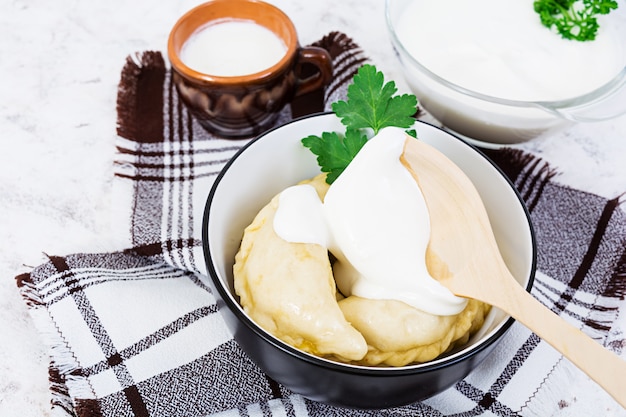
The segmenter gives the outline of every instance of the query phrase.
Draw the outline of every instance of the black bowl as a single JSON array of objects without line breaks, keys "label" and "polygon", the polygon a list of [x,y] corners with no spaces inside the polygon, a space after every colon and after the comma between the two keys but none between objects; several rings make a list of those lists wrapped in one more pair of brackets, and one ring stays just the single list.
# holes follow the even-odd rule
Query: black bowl
[{"label": "black bowl", "polygon": [[[326,131],[343,131],[342,126],[334,114],[328,113],[302,118],[267,132],[249,143],[226,165],[216,180],[207,199],[203,221],[203,246],[207,267],[220,310],[235,339],[252,360],[270,377],[292,391],[312,400],[343,407],[373,409],[401,406],[428,398],[445,390],[466,376],[484,360],[511,326],[514,319],[493,307],[482,328],[464,347],[428,363],[399,367],[372,367],[343,364],[320,358],[291,347],[259,327],[243,310],[234,291],[232,268],[244,229],[271,198],[285,188],[319,173],[315,156],[299,142],[301,138]],[[475,148],[447,132],[423,122],[416,122],[415,128],[421,140],[434,146],[444,153],[468,175],[478,190],[487,209],[497,242],[507,265],[520,284],[530,291],[534,277],[536,261],[536,244],[528,211],[513,185],[495,165]]]}]

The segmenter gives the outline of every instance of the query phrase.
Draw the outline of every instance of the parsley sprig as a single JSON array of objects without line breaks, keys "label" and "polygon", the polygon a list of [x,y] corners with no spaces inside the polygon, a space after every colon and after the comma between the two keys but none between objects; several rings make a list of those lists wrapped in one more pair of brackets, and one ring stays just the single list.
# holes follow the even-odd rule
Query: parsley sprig
[{"label": "parsley sprig", "polygon": [[385,127],[393,126],[407,129],[412,126],[415,121],[414,116],[417,111],[417,98],[411,94],[395,95],[397,88],[393,81],[385,82],[383,73],[378,71],[375,66],[367,64],[359,68],[347,90],[347,101],[338,101],[332,104],[331,108],[340,119],[346,130],[343,135],[337,132],[325,132],[320,136],[312,135],[302,139],[302,144],[313,152],[317,157],[317,161],[322,171],[327,173],[326,182],[332,184],[348,165],[367,141]]},{"label": "parsley sprig", "polygon": [[618,7],[617,1],[611,0],[536,0],[534,3],[534,10],[540,15],[540,19],[543,25],[549,28],[555,28],[558,33],[565,39],[581,41],[590,41],[595,39],[599,26],[597,19],[597,15],[606,15]]}]

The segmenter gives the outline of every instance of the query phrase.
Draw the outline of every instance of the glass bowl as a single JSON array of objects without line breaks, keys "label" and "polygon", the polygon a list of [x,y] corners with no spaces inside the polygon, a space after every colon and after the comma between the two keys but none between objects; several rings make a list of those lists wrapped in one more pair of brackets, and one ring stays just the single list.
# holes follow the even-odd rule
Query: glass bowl
[{"label": "glass bowl", "polygon": [[[464,137],[482,144],[510,144],[528,141],[540,135],[562,129],[578,122],[590,122],[608,120],[626,113],[626,42],[618,59],[622,61],[621,68],[612,79],[594,90],[568,98],[551,101],[524,101],[480,93],[450,81],[435,72],[422,63],[418,57],[410,54],[397,30],[400,19],[406,15],[406,10],[413,0],[386,0],[386,21],[392,44],[400,63],[404,77],[423,107],[448,129]],[[626,39],[626,5],[622,4],[619,8],[604,18],[618,19],[618,23],[613,29],[618,33],[619,39]],[[460,70],[468,63],[458,62]],[[454,28],[444,28],[441,30],[454,30]]]}]

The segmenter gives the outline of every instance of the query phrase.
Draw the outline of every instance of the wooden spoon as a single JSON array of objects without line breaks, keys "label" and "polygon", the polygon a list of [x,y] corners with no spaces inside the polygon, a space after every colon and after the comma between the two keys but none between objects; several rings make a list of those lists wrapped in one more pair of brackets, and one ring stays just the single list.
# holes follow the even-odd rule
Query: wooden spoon
[{"label": "wooden spoon", "polygon": [[407,138],[401,159],[417,182],[424,195],[431,218],[431,233],[429,251],[447,266],[449,274],[440,281],[456,295],[479,300],[499,308],[519,321],[556,349],[601,386],[626,409],[626,362],[551,311],[522,288],[509,271],[500,253],[483,203],[474,185],[461,169],[435,148],[413,138]]}]

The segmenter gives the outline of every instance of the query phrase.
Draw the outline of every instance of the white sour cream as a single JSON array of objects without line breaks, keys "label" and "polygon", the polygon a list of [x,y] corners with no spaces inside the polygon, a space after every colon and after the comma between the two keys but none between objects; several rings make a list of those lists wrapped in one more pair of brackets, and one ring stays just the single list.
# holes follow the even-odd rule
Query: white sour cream
[{"label": "white sour cream", "polygon": [[618,9],[598,18],[600,28],[594,41],[583,42],[567,40],[552,32],[541,24],[538,14],[533,10],[533,0],[481,0],[477,1],[457,0],[415,0],[408,3],[397,23],[396,30],[398,38],[410,54],[431,71],[454,84],[481,93],[500,98],[529,101],[550,101],[571,98],[590,92],[611,80],[623,69],[626,62],[626,51],[624,40],[618,29],[620,25],[626,24],[626,6],[621,0]]},{"label": "white sour cream", "polygon": [[251,74],[265,70],[280,61],[287,51],[287,47],[281,38],[267,28],[252,21],[242,20],[223,20],[208,25],[200,29],[189,38],[183,45],[181,52],[181,59],[187,66],[201,73],[217,76],[239,76]]},{"label": "white sour cream", "polygon": [[459,313],[466,305],[466,299],[455,296],[429,274],[424,260],[430,237],[430,218],[424,198],[416,182],[400,161],[407,135],[400,128],[386,128],[370,139],[338,179],[330,187],[322,204],[312,186],[298,185],[284,190],[279,197],[279,205],[273,224],[276,233],[285,240],[296,243],[315,243],[325,246],[337,259],[333,271],[339,289],[346,296],[354,295],[370,299],[391,299],[401,301],[423,311],[437,315],[451,315]]}]

